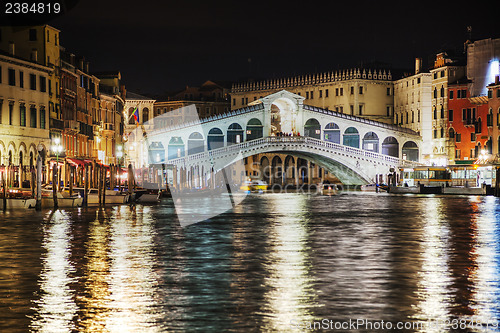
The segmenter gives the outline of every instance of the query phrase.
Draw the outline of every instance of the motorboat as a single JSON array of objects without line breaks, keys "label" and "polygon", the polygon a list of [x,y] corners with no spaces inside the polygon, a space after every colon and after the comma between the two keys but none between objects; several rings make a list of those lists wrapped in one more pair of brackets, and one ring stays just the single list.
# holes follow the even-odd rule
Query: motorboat
[{"label": "motorboat", "polygon": [[338,192],[337,188],[335,184],[325,184],[321,183],[317,185],[318,194],[325,195],[329,195],[329,196],[338,194]]},{"label": "motorboat", "polygon": [[265,181],[259,180],[247,180],[240,186],[240,190],[242,190],[246,192],[263,192],[267,191],[268,187],[268,185]]},{"label": "motorboat", "polygon": [[375,192],[386,191],[388,190],[388,186],[385,184],[369,184],[365,185],[362,185],[360,188],[361,191],[368,192]]},{"label": "motorboat", "polygon": [[6,203],[6,209],[25,209],[34,208],[36,204],[36,199],[31,198],[31,191],[24,191],[20,189],[10,189],[5,200],[2,195],[4,194],[0,193],[0,210],[4,210],[4,200]]},{"label": "motorboat", "polygon": [[[127,204],[130,200],[130,194],[123,192],[116,191],[112,190],[105,190],[105,204]],[[99,205],[99,191],[96,189],[90,189],[87,196],[87,205]]]},{"label": "motorboat", "polygon": [[[70,196],[68,192],[62,191],[64,192],[57,192],[57,202],[58,208],[62,208],[81,207],[83,203],[83,199],[78,193]],[[42,208],[50,208],[54,207],[54,201],[53,194],[52,190],[43,189],[42,192],[42,197],[41,204]]]}]

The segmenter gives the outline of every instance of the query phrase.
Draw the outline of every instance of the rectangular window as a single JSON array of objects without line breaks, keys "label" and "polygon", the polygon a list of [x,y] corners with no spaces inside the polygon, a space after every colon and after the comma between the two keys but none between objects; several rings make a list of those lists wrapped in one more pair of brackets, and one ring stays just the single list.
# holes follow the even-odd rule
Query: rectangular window
[{"label": "rectangular window", "polygon": [[46,78],[42,76],[39,77],[40,85],[40,91],[42,92],[46,92]]},{"label": "rectangular window", "polygon": [[40,127],[41,129],[45,129],[46,125],[46,114],[45,109],[46,108],[42,107],[40,109]]},{"label": "rectangular window", "polygon": [[[236,100],[237,99],[233,98],[233,106],[237,105],[236,104]],[[50,86],[50,80],[49,82],[49,88]]]},{"label": "rectangular window", "polygon": [[24,88],[24,73],[23,71],[19,71],[19,84],[21,88]]},{"label": "rectangular window", "polygon": [[465,123],[466,117],[466,109],[462,109],[462,119]]},{"label": "rectangular window", "polygon": [[455,141],[457,142],[461,142],[461,133],[455,133]]},{"label": "rectangular window", "polygon": [[15,70],[9,68],[8,71],[8,83],[10,86],[14,86],[16,85],[15,74]]},{"label": "rectangular window", "polygon": [[24,104],[21,104],[20,107],[20,126],[26,127],[26,108]]},{"label": "rectangular window", "polygon": [[329,91],[327,88],[325,91],[325,97],[329,97]]},{"label": "rectangular window", "polygon": [[471,142],[475,142],[476,140],[476,133],[471,133]]},{"label": "rectangular window", "polygon": [[465,89],[463,89],[461,95],[462,93],[462,98],[467,98],[467,90]]},{"label": "rectangular window", "polygon": [[352,105],[350,105],[350,112],[352,116],[354,113],[354,106]]},{"label": "rectangular window", "polygon": [[363,88],[361,85],[359,88],[359,94],[363,94]]},{"label": "rectangular window", "polygon": [[29,29],[29,41],[37,41],[37,33],[36,29]]},{"label": "rectangular window", "polygon": [[343,89],[341,86],[340,91],[340,96],[343,96]]},{"label": "rectangular window", "polygon": [[311,91],[310,94],[310,98],[313,99],[314,98],[313,91]]},{"label": "rectangular window", "polygon": [[459,89],[457,89],[456,93],[457,91],[457,99],[460,99],[461,97],[461,90]]},{"label": "rectangular window", "polygon": [[350,94],[353,95],[354,93],[354,88],[352,85],[350,88]]},{"label": "rectangular window", "polygon": [[321,90],[319,90],[319,98],[322,98],[323,96],[323,91]]},{"label": "rectangular window", "polygon": [[456,149],[455,153],[455,157],[456,159],[460,159],[461,155],[461,151],[460,149]]},{"label": "rectangular window", "polygon": [[449,120],[450,122],[453,121],[453,110],[449,110],[448,112],[449,116]]},{"label": "rectangular window", "polygon": [[454,92],[455,91],[451,90],[449,92],[449,99],[453,99],[454,97]]},{"label": "rectangular window", "polygon": [[335,95],[338,96],[339,96],[339,88],[336,88],[335,91]]},{"label": "rectangular window", "polygon": [[9,103],[9,125],[13,125],[13,115],[14,103],[12,102],[13,103]]},{"label": "rectangular window", "polygon": [[306,92],[306,99],[309,99],[309,92]]},{"label": "rectangular window", "polygon": [[32,128],[36,128],[37,124],[37,111],[35,107],[33,106],[31,106],[30,109],[30,127]]},{"label": "rectangular window", "polygon": [[30,89],[32,90],[36,90],[36,75],[32,74],[30,74]]},{"label": "rectangular window", "polygon": [[359,105],[359,115],[362,115],[363,113],[363,105]]},{"label": "rectangular window", "polygon": [[390,110],[391,110],[390,106],[387,106],[386,109],[386,115],[389,116],[390,116]]},{"label": "rectangular window", "polygon": [[391,90],[390,88],[387,88],[387,96],[390,96]]}]

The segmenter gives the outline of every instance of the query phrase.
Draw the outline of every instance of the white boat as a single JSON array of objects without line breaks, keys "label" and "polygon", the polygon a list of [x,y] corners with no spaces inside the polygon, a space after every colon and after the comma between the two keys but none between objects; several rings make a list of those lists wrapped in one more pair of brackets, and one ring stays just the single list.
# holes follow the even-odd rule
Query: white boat
[{"label": "white boat", "polygon": [[[129,202],[130,195],[129,194],[124,192],[120,193],[119,191],[107,190],[106,189],[105,198],[105,204],[125,204]],[[87,204],[90,205],[98,205],[99,203],[99,193],[97,189],[91,189],[88,194],[87,197]]]},{"label": "white boat", "polygon": [[[70,196],[68,192],[57,192],[57,199],[58,207],[60,208],[81,207],[83,203],[83,199],[80,195],[76,195]],[[41,204],[42,208],[50,208],[54,207],[54,202],[53,195],[52,191],[42,190],[42,199]]]},{"label": "white boat", "polygon": [[[32,198],[7,198],[6,201],[6,209],[23,209],[34,208],[36,204],[36,199]],[[0,210],[4,210],[4,202],[3,198],[0,198]]]}]

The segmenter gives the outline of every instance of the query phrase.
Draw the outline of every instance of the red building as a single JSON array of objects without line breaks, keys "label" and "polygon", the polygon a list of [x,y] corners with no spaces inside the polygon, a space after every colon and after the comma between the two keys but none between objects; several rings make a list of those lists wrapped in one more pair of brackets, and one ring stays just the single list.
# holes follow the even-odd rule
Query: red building
[{"label": "red building", "polygon": [[480,156],[482,149],[491,154],[492,147],[491,138],[492,117],[489,115],[488,100],[487,96],[470,97],[470,93],[469,89],[470,81],[464,80],[460,80],[450,84],[448,88],[448,103],[449,113],[448,115],[449,125],[448,129],[450,138],[454,138],[455,150],[455,160],[475,160]]}]

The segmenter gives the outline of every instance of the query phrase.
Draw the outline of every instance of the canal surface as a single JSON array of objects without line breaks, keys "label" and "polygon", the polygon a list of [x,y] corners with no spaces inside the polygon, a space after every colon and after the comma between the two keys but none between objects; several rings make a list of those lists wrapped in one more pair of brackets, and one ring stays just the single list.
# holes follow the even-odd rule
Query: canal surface
[{"label": "canal surface", "polygon": [[[299,194],[274,194],[252,195],[231,211],[201,223],[181,228],[176,218],[174,206],[168,199],[158,206],[114,207],[103,209],[81,209],[0,213],[0,332],[232,332],[280,332],[306,331],[312,326],[325,330],[349,321],[365,320],[373,325],[423,322],[452,323],[457,320],[483,324],[465,332],[498,332],[494,326],[500,316],[500,200],[493,197],[401,196],[352,192],[334,197]],[[408,332],[435,332],[452,331],[438,326],[406,328]],[[376,327],[351,327],[351,332],[374,331]]]}]

